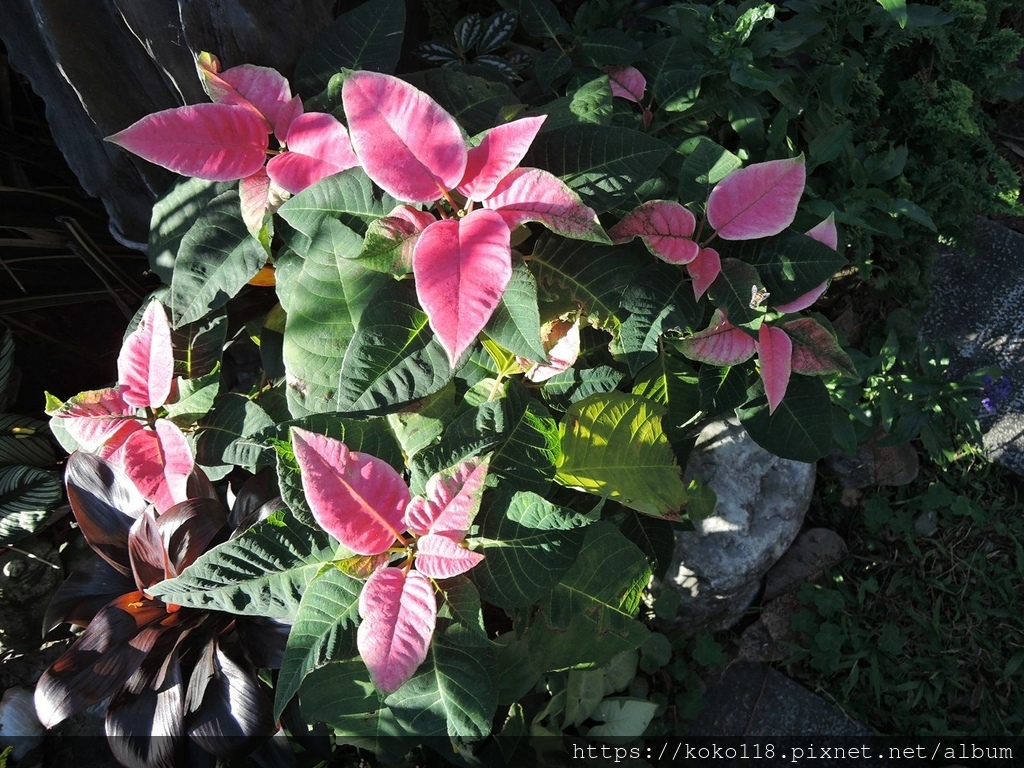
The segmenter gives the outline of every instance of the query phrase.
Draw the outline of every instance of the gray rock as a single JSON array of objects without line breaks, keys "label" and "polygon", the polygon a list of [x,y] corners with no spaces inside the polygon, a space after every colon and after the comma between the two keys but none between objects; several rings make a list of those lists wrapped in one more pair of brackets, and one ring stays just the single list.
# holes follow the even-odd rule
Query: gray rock
[{"label": "gray rock", "polygon": [[1010,396],[995,404],[997,410],[991,415],[982,415],[983,443],[988,456],[1019,474],[1024,474],[1024,311],[1024,235],[989,221],[979,219],[972,252],[959,249],[945,249],[938,254],[932,266],[931,279],[932,286],[927,310],[921,324],[921,337],[925,340],[946,342],[959,354],[949,368],[949,377],[957,379],[978,368],[998,364],[1012,384]]},{"label": "gray rock", "polygon": [[778,458],[756,444],[735,420],[714,422],[701,432],[687,468],[685,480],[697,478],[716,492],[717,502],[714,516],[695,522],[695,532],[677,532],[675,553],[664,582],[679,591],[681,598],[678,623],[684,631],[721,630],[735,623],[758,595],[763,575],[786,551],[799,532],[814,489],[815,465]]}]

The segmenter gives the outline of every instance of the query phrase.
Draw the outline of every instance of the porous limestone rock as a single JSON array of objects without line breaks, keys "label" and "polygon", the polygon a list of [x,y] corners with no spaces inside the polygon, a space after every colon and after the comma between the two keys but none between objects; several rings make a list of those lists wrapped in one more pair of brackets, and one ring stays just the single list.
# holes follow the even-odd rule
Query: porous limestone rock
[{"label": "porous limestone rock", "polygon": [[712,422],[701,432],[685,473],[685,481],[696,478],[716,492],[717,500],[714,516],[694,522],[695,532],[677,532],[674,555],[665,577],[663,588],[675,588],[681,595],[677,624],[686,631],[726,629],[737,621],[760,592],[763,575],[784,554],[799,532],[814,488],[815,465],[779,458],[757,445],[735,419]]}]

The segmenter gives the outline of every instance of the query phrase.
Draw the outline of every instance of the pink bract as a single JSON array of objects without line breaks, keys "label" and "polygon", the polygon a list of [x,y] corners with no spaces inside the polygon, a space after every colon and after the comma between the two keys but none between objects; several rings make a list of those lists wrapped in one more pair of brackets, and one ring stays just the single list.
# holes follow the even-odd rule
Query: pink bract
[{"label": "pink bract", "polygon": [[721,366],[736,365],[749,359],[755,353],[755,340],[743,331],[735,327],[728,321],[724,310],[718,308],[713,315],[708,328],[703,331],[681,340],[680,345],[684,354],[691,359]]},{"label": "pink bract", "polygon": [[153,430],[143,429],[132,432],[124,443],[123,469],[144,497],[153,503],[159,512],[163,512],[175,504],[187,500],[187,481],[194,468],[194,460],[186,438],[178,427],[166,419],[157,419]]},{"label": "pink bract", "polygon": [[804,189],[806,176],[804,159],[801,155],[795,158],[759,163],[734,171],[716,185],[710,193],[707,206],[707,219],[718,235],[727,240],[746,240],[771,236],[780,233],[793,222],[799,201]]},{"label": "pink bract", "polygon": [[162,305],[156,301],[151,301],[147,307],[139,326],[128,336],[123,344],[118,357],[118,378],[123,399],[128,404],[137,407],[159,407],[165,404],[170,396],[173,383],[174,363],[170,327]]},{"label": "pink bract", "polygon": [[467,572],[484,559],[482,554],[468,550],[460,544],[462,538],[442,533],[432,533],[420,537],[417,541],[417,553],[415,563],[416,570],[431,578],[438,579],[447,579]]},{"label": "pink bract", "polygon": [[292,99],[290,86],[286,78],[274,69],[250,64],[245,64],[230,68],[222,72],[217,72],[213,67],[204,66],[201,58],[200,67],[208,95],[214,102],[251,108],[265,119],[268,133],[272,131],[278,120],[279,114]]},{"label": "pink bract", "polygon": [[442,191],[455,188],[463,179],[468,155],[464,139],[456,121],[428,95],[396,77],[360,70],[349,76],[343,85],[342,98],[354,150],[368,176],[385,191],[400,200],[425,203],[439,199]]},{"label": "pink bract", "polygon": [[405,521],[409,530],[421,536],[439,532],[453,532],[459,534],[460,541],[468,530],[479,507],[485,478],[488,470],[488,462],[481,462],[476,458],[461,463],[451,470],[433,475],[428,481],[426,487],[426,497],[413,498],[405,512]]},{"label": "pink bract", "polygon": [[454,366],[478,335],[494,312],[511,277],[512,271],[509,228],[496,212],[485,209],[478,209],[459,219],[450,219],[433,223],[420,234],[414,249],[413,264],[417,295],[433,329]]},{"label": "pink bract", "polygon": [[253,109],[225,104],[197,104],[153,113],[106,139],[147,160],[180,174],[212,181],[231,181],[250,176],[264,165],[269,142],[265,119]]},{"label": "pink bract", "polygon": [[539,222],[552,231],[565,236],[604,242],[608,241],[594,210],[583,204],[579,196],[561,180],[546,171],[533,168],[515,168],[497,186],[492,195],[483,201],[484,207],[496,211],[511,230],[529,221]]},{"label": "pink bract", "polygon": [[759,330],[757,348],[760,372],[769,406],[769,413],[773,413],[784,397],[790,379],[793,344],[786,332],[779,328],[763,324]]},{"label": "pink bract", "polygon": [[639,103],[646,89],[646,78],[635,68],[630,66],[604,67],[605,73],[609,76],[612,95]]},{"label": "pink bract", "polygon": [[547,116],[521,119],[495,127],[487,131],[479,145],[469,150],[464,177],[456,189],[469,200],[481,201],[492,195],[498,184],[519,165]]},{"label": "pink bract", "polygon": [[709,288],[721,272],[721,262],[719,254],[714,248],[702,248],[695,259],[686,265],[686,269],[692,280],[695,299],[699,299]]},{"label": "pink bract", "polygon": [[357,648],[370,673],[374,685],[384,693],[391,693],[408,681],[426,658],[436,622],[437,609],[433,585],[428,577],[416,571],[405,572],[399,568],[387,567],[372,574],[365,584],[359,598],[359,614],[362,619],[357,631]]},{"label": "pink bract", "polygon": [[294,427],[291,433],[295,457],[299,465],[306,498],[318,524],[345,546],[358,555],[375,555],[384,552],[392,546],[404,530],[403,516],[410,497],[408,488],[398,472],[383,460],[367,454],[352,451],[341,441]]},{"label": "pink bract", "polygon": [[328,176],[358,166],[359,162],[353,150],[345,127],[331,115],[324,113],[305,113],[291,121],[286,138],[287,151],[272,158],[267,165],[267,172],[272,181],[286,191],[295,194]]},{"label": "pink bract", "polygon": [[649,251],[662,260],[674,264],[687,264],[695,260],[700,252],[700,247],[692,238],[696,225],[696,220],[692,213],[677,202],[666,200],[652,200],[642,204],[632,211],[610,230],[609,234],[614,243],[623,243],[639,236]]},{"label": "pink bract", "polygon": [[525,376],[528,380],[538,383],[546,381],[552,377],[569,369],[575,364],[580,352],[581,343],[579,321],[570,322],[559,320],[551,324],[543,339],[544,345],[549,357],[549,364],[535,364],[528,369]]}]

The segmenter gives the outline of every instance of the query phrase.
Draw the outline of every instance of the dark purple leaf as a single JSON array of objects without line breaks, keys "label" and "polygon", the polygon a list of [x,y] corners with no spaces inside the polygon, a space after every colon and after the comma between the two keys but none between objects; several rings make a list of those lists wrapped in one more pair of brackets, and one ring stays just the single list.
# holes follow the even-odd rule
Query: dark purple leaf
[{"label": "dark purple leaf", "polygon": [[269,502],[273,501],[277,504],[281,504],[275,468],[267,467],[245,481],[238,492],[229,516],[229,524],[234,531],[245,526],[246,521],[250,525],[258,519],[253,515]]},{"label": "dark purple leaf", "polygon": [[246,657],[255,668],[272,669],[279,669],[283,661],[285,645],[291,628],[291,624],[263,617],[240,617],[236,626],[239,642]]},{"label": "dark purple leaf", "polygon": [[150,508],[138,518],[130,529],[128,539],[128,552],[137,588],[143,590],[162,581],[169,576],[169,566],[154,508]]},{"label": "dark purple leaf", "polygon": [[95,557],[75,569],[68,578],[58,589],[51,600],[43,621],[43,632],[48,632],[60,623],[68,622],[82,627],[87,626],[99,610],[119,596],[135,590],[136,586],[132,579],[122,574],[99,557]]},{"label": "dark purple leaf", "polygon": [[65,477],[69,501],[84,536],[94,551],[125,576],[132,574],[128,553],[128,532],[134,521],[146,508],[147,504],[132,482],[115,466],[97,456],[79,451],[72,454],[68,460]]},{"label": "dark purple leaf", "polygon": [[217,646],[214,661],[216,675],[208,681],[201,705],[196,712],[186,715],[186,722],[190,736],[203,749],[222,758],[229,758],[247,755],[273,734],[276,728],[272,713],[272,702],[261,687],[251,666],[246,663],[236,649]]},{"label": "dark purple leaf", "polygon": [[184,732],[183,683],[178,655],[173,642],[176,638],[165,635],[142,664],[112,698],[107,710],[105,723],[108,742],[114,755],[123,765],[150,768],[172,768],[183,763]]},{"label": "dark purple leaf", "polygon": [[111,695],[136,671],[167,627],[158,623],[179,614],[168,614],[163,603],[147,598],[140,592],[131,592],[121,596],[98,612],[79,638],[41,677],[36,687],[35,698],[37,713],[44,726],[50,727]]},{"label": "dark purple leaf", "polygon": [[216,499],[220,498],[213,484],[200,467],[196,465],[187,480],[186,493],[188,499],[197,499],[201,498]]},{"label": "dark purple leaf", "polygon": [[227,522],[227,511],[220,502],[210,499],[190,499],[171,507],[159,517],[157,522],[167,555],[170,568],[169,577],[177,576],[186,567],[213,545]]}]

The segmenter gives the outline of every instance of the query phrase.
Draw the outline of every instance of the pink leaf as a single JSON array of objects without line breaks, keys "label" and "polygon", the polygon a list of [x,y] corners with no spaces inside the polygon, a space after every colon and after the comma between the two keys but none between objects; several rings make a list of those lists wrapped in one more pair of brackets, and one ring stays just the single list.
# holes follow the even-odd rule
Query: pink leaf
[{"label": "pink leaf", "polygon": [[463,179],[457,188],[467,199],[480,201],[490,196],[500,181],[516,168],[525,155],[546,117],[525,118],[497,126],[487,131],[479,145],[469,150],[467,164]]},{"label": "pink leaf", "polygon": [[786,332],[779,328],[763,324],[759,330],[757,347],[760,371],[769,405],[769,413],[773,413],[784,397],[790,379],[793,344]]},{"label": "pink leaf", "polygon": [[194,467],[194,460],[186,438],[176,425],[164,418],[155,421],[155,429],[134,431],[124,443],[123,469],[145,498],[153,503],[161,513],[177,503],[186,500],[188,478]]},{"label": "pink leaf", "polygon": [[250,176],[264,165],[269,142],[264,119],[251,109],[223,104],[198,104],[161,111],[150,115],[106,139],[147,160],[179,174],[214,181],[230,181]]},{"label": "pink leaf", "polygon": [[719,236],[727,240],[745,240],[766,237],[780,233],[792,223],[805,185],[806,175],[803,154],[795,158],[759,163],[734,171],[716,185],[708,196],[707,219]]},{"label": "pink leaf", "polygon": [[442,190],[452,189],[463,179],[467,161],[467,149],[458,125],[452,117],[426,94],[397,78],[373,72],[360,71],[348,76],[343,85],[342,98],[354,149],[368,176],[389,194],[401,200],[413,202],[431,202],[440,198]]},{"label": "pink leaf", "polygon": [[724,310],[718,308],[712,317],[709,327],[703,331],[683,339],[679,343],[681,351],[687,358],[720,366],[736,365],[749,359],[755,353],[755,342],[753,338],[728,322]]},{"label": "pink leaf", "polygon": [[552,231],[567,237],[604,242],[609,242],[594,211],[583,204],[579,196],[557,177],[543,170],[531,168],[516,168],[496,186],[494,193],[482,202],[486,208],[498,211],[510,230],[530,221],[539,222]]},{"label": "pink leaf", "polygon": [[325,177],[358,166],[359,162],[353,150],[345,127],[331,115],[324,113],[306,113],[297,117],[291,122],[287,137],[287,150],[271,159],[267,166],[267,173],[276,184],[294,195]]},{"label": "pink leaf", "polygon": [[543,339],[544,345],[549,357],[549,364],[535,364],[526,372],[525,378],[538,384],[570,368],[574,365],[579,354],[581,345],[579,319],[572,323],[559,320],[551,324]]},{"label": "pink leaf", "polygon": [[[275,206],[272,197],[272,189],[271,180],[263,167],[253,175],[241,180],[239,186],[242,219],[251,235],[258,240],[263,227],[267,212],[273,210]],[[275,202],[280,205],[280,198]]]},{"label": "pink leaf", "polygon": [[61,423],[75,441],[88,451],[93,451],[102,446],[113,435],[123,428],[125,424],[138,423],[134,416],[134,408],[125,402],[120,387],[83,392],[68,400],[58,409],[49,413],[52,417],[61,419]]},{"label": "pink leaf", "polygon": [[300,97],[296,96],[280,108],[275,126],[275,136],[281,144],[285,144],[292,123],[295,119],[303,114],[303,106]]},{"label": "pink leaf", "polygon": [[772,309],[781,312],[789,313],[801,311],[812,305],[824,292],[829,284],[827,280],[801,296],[789,302],[773,306]]},{"label": "pink leaf", "polygon": [[721,272],[721,260],[717,251],[710,248],[702,248],[699,252],[697,258],[685,266],[692,280],[695,299],[699,299],[705,293]]},{"label": "pink leaf", "polygon": [[440,532],[455,532],[461,539],[468,530],[479,508],[489,463],[478,459],[471,459],[460,463],[452,469],[434,474],[428,481],[426,487],[426,497],[414,497],[405,512],[405,521],[410,531],[422,536],[428,534]]},{"label": "pink leaf", "polygon": [[357,648],[370,673],[374,685],[384,693],[392,693],[408,681],[426,658],[436,623],[437,607],[432,583],[426,576],[414,570],[407,573],[398,568],[389,567],[375,572],[365,583],[359,598],[359,614],[362,619],[357,632]]},{"label": "pink leaf", "polygon": [[[208,74],[208,92],[214,101],[226,103],[249,104],[266,119],[271,129],[276,127],[280,113],[292,99],[291,88],[286,78],[273,68],[244,64],[226,70],[214,77],[218,79],[234,92],[234,96],[222,90],[220,83],[214,84]],[[217,91],[223,98],[214,95],[213,90]]]},{"label": "pink leaf", "polygon": [[428,534],[418,538],[415,566],[418,571],[434,579],[446,579],[465,573],[484,559],[483,555],[461,546],[459,540],[445,534]]},{"label": "pink leaf", "polygon": [[808,375],[824,375],[840,373],[856,378],[857,372],[853,362],[832,334],[814,318],[801,318],[785,323],[781,326],[790,337],[793,343],[792,362],[792,370],[797,373]]},{"label": "pink leaf", "polygon": [[372,555],[383,553],[393,545],[405,529],[402,518],[410,496],[407,486],[399,474],[386,462],[370,455],[351,451],[341,441],[294,427],[292,431],[292,442],[296,459],[300,467],[303,488],[311,510],[319,525],[355,554]]},{"label": "pink leaf", "polygon": [[150,301],[138,327],[125,339],[118,357],[118,377],[124,402],[136,407],[158,407],[164,405],[170,396],[173,383],[174,362],[170,328],[164,309],[158,301]]},{"label": "pink leaf", "polygon": [[419,301],[453,366],[474,341],[499,303],[512,274],[509,228],[497,213],[479,208],[462,218],[434,222],[421,233],[414,249],[413,267]]},{"label": "pink leaf", "polygon": [[830,213],[828,217],[810,230],[805,233],[810,237],[828,246],[834,250],[838,250],[838,233],[834,218],[834,214]]},{"label": "pink leaf", "polygon": [[628,214],[608,232],[615,244],[626,242],[639,235],[649,251],[664,261],[674,264],[688,264],[698,257],[701,248],[692,238],[696,225],[696,220],[692,213],[677,202],[665,200],[653,200],[642,204]]},{"label": "pink leaf", "polygon": [[630,66],[619,66],[615,67],[605,67],[603,71],[609,75],[611,91],[613,96],[624,98],[631,101],[639,103],[642,98],[646,88],[646,79],[638,70]]}]

